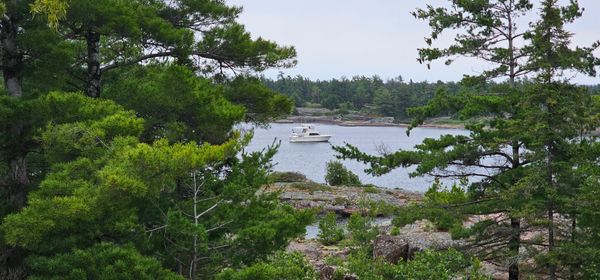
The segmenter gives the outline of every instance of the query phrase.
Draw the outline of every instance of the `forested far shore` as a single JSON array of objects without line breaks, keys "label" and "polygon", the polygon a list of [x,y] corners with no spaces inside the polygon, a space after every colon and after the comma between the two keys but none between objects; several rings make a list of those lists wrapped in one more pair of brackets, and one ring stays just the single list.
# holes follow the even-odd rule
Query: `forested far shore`
[{"label": "forested far shore", "polygon": [[[470,85],[463,82],[439,81],[432,82],[407,80],[401,75],[391,79],[383,79],[376,75],[370,77],[364,76],[354,76],[350,78],[343,77],[324,80],[314,80],[298,75],[294,77],[280,73],[275,80],[261,75],[260,79],[268,88],[292,99],[296,107],[302,107],[325,108],[343,113],[354,111],[362,113],[360,114],[384,117],[394,117],[395,122],[406,122],[412,119],[407,109],[425,105],[435,96],[436,92],[442,90],[451,96],[455,96],[462,91],[470,89]],[[483,92],[488,92],[495,87],[501,86],[503,82],[488,81],[483,85],[479,84],[477,89]],[[579,85],[590,94],[595,95],[600,94],[600,84],[598,85]],[[532,82],[526,79],[519,82],[524,84]],[[444,116],[455,117],[450,111]]]}]

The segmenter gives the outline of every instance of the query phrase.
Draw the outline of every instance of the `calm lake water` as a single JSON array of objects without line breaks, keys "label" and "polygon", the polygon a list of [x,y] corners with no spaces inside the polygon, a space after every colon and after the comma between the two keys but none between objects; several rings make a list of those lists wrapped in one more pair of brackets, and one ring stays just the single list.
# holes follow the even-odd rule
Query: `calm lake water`
[{"label": "calm lake water", "polygon": [[[461,134],[466,135],[469,131],[457,129],[425,128],[417,128],[412,130],[409,138],[406,134],[406,128],[398,127],[348,127],[332,125],[317,124],[316,128],[320,133],[333,135],[329,143],[291,143],[287,141],[292,128],[299,124],[271,124],[269,128],[255,128],[253,139],[247,148],[247,151],[259,151],[270,145],[275,141],[281,140],[279,151],[274,157],[275,171],[296,171],[304,174],[313,181],[324,183],[325,170],[327,162],[335,159],[335,152],[331,149],[331,145],[342,145],[347,142],[370,154],[379,154],[382,147],[391,152],[401,149],[411,149],[426,138],[437,138],[441,135],[450,134],[456,135]],[[345,160],[344,165],[358,175],[363,183],[369,183],[388,188],[394,188],[399,187],[409,190],[422,192],[427,190],[433,181],[433,177],[425,177],[409,178],[409,174],[415,168],[399,168],[384,176],[376,177],[367,174],[363,171],[367,166],[355,161]]]}]

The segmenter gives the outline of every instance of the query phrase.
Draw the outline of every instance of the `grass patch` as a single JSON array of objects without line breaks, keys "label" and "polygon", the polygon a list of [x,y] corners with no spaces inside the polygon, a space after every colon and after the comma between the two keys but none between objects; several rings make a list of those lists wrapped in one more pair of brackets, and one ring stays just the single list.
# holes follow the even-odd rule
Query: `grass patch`
[{"label": "grass patch", "polygon": [[331,187],[321,184],[309,181],[307,182],[295,182],[290,185],[290,187],[291,187],[298,190],[313,192],[318,191],[331,191]]},{"label": "grass patch", "polygon": [[363,192],[366,193],[372,193],[377,194],[381,192],[381,190],[376,186],[372,184],[365,184],[367,185],[363,185]]},{"label": "grass patch", "polygon": [[396,236],[400,234],[400,228],[396,226],[393,226],[390,233],[391,235]]},{"label": "grass patch", "polygon": [[370,215],[375,216],[390,216],[398,212],[398,207],[384,201],[374,201],[363,198],[358,201],[358,206],[365,211]]},{"label": "grass patch", "polygon": [[342,197],[336,197],[334,201],[334,205],[339,205],[337,206],[345,205],[343,206],[348,205],[350,204],[350,203],[349,199]]},{"label": "grass patch", "polygon": [[268,177],[269,182],[271,183],[282,182],[287,183],[300,182],[304,182],[308,181],[308,180],[305,175],[297,172],[272,172]]}]

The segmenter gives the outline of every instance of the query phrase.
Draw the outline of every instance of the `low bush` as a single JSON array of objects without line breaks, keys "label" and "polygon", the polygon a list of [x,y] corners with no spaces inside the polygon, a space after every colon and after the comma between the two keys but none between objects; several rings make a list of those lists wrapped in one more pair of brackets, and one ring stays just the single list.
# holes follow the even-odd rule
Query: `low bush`
[{"label": "low bush", "polygon": [[330,191],[331,189],[332,188],[326,185],[317,183],[310,181],[307,182],[296,182],[291,184],[290,186],[295,189],[305,191],[307,191],[311,193],[317,191]]},{"label": "low bush", "polygon": [[218,280],[224,280],[269,279],[307,280],[314,280],[318,279],[317,273],[309,262],[305,258],[304,256],[297,252],[292,253],[280,253],[276,254],[264,262],[260,262],[247,267],[241,270],[227,269],[220,273],[217,277]]},{"label": "low bush", "polygon": [[352,239],[356,245],[361,245],[365,246],[369,245],[372,240],[376,237],[379,232],[377,228],[372,225],[372,218],[363,216],[358,213],[353,213],[350,217],[348,221],[348,229],[351,235]]},{"label": "low bush", "polygon": [[380,193],[381,191],[378,187],[372,184],[365,184],[367,185],[363,185],[363,192],[368,193],[372,193],[377,194],[375,193]]},{"label": "low bush", "polygon": [[305,175],[302,174],[297,172],[272,172],[268,177],[269,182],[273,183],[278,182],[290,183],[297,182],[304,182],[308,181]]},{"label": "low bush", "polygon": [[319,230],[318,237],[321,242],[325,245],[332,245],[337,243],[344,238],[344,230],[337,224],[336,213],[330,212],[323,217],[319,222]]},{"label": "low bush", "polygon": [[345,167],[341,162],[337,161],[328,161],[326,168],[326,173],[325,180],[329,185],[334,186],[344,185],[349,186],[360,186],[361,183],[357,175],[352,172]]},{"label": "low bush", "polygon": [[427,250],[416,254],[413,260],[396,264],[391,264],[380,259],[372,260],[372,254],[367,250],[359,250],[350,256],[348,262],[347,267],[350,273],[354,274],[358,279],[387,280],[422,279],[465,279],[478,280],[491,279],[481,273],[481,265],[478,260],[465,255],[453,249],[445,251],[431,251]]}]

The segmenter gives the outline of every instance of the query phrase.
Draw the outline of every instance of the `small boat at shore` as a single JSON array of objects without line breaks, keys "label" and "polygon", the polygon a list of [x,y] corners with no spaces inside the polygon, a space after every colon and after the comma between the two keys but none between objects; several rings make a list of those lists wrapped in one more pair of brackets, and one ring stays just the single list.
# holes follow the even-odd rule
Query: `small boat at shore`
[{"label": "small boat at shore", "polygon": [[292,128],[292,132],[289,138],[289,142],[327,142],[333,136],[329,135],[323,135],[319,133],[313,125],[304,124],[300,126]]}]

